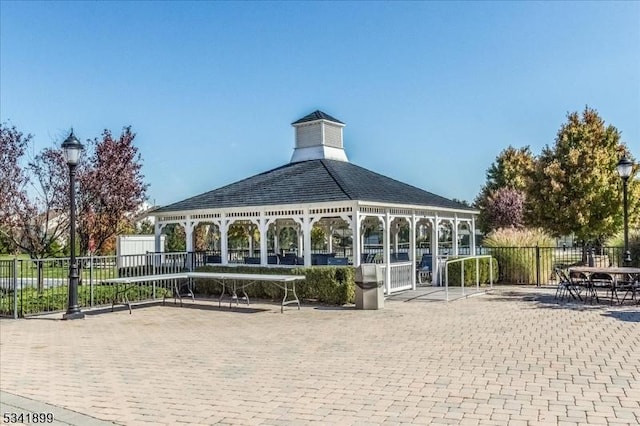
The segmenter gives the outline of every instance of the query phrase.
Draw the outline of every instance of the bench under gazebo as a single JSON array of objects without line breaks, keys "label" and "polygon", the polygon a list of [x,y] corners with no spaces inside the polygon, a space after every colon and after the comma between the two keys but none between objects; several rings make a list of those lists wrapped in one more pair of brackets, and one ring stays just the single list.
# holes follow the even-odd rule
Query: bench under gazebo
[{"label": "bench under gazebo", "polygon": [[[349,162],[343,144],[344,123],[320,111],[316,111],[292,123],[295,130],[295,148],[289,163],[282,166],[160,208],[152,212],[155,217],[156,251],[160,251],[160,236],[164,227],[170,224],[178,224],[185,228],[186,240],[186,252],[194,252],[194,228],[202,223],[214,226],[219,236],[218,262],[224,265],[232,263],[228,242],[229,226],[236,224],[243,224],[254,231],[259,245],[251,263],[267,266],[282,262],[284,249],[279,242],[280,229],[292,228],[298,236],[294,263],[309,266],[318,261],[311,244],[312,229],[319,226],[329,236],[325,252],[331,253],[334,232],[339,229],[349,237],[351,247],[345,261],[355,266],[374,259],[365,249],[365,227],[381,228],[382,252],[378,259],[384,264],[387,293],[413,288],[416,284],[415,265],[425,250],[416,246],[416,236],[428,232],[431,244],[426,250],[434,260],[432,279],[437,282],[440,229],[443,225],[448,226],[451,242],[448,255],[460,255],[459,238],[463,227],[468,239],[469,254],[474,254],[475,240],[475,218],[478,212],[462,204],[379,174]],[[398,237],[402,228],[408,229],[408,247],[399,248]],[[326,261],[335,265],[343,262]]]}]

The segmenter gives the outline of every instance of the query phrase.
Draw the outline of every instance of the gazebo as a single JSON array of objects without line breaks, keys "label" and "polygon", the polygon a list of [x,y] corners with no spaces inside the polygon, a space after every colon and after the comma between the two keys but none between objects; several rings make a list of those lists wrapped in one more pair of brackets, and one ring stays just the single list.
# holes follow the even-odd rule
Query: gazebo
[{"label": "gazebo", "polygon": [[[332,236],[336,228],[348,229],[352,242],[350,263],[356,266],[368,260],[365,251],[365,226],[378,226],[382,232],[382,259],[387,293],[412,288],[416,285],[415,265],[420,253],[416,243],[416,236],[427,232],[430,236],[430,246],[426,250],[434,257],[433,280],[437,280],[440,230],[443,226],[448,227],[451,241],[448,254],[460,255],[459,238],[461,228],[465,228],[468,235],[469,254],[473,255],[475,246],[475,217],[479,212],[459,203],[382,175],[349,162],[343,144],[344,123],[321,111],[316,111],[292,123],[295,130],[295,148],[289,163],[279,167],[157,209],[152,213],[155,217],[156,251],[160,251],[160,235],[167,224],[179,224],[185,228],[187,253],[194,251],[193,232],[197,225],[205,223],[216,227],[220,241],[220,264],[229,264],[228,231],[231,224],[243,224],[259,235],[259,264],[265,266],[271,265],[269,253],[277,253],[281,250],[278,240],[280,230],[286,227],[293,228],[298,234],[298,254],[306,267],[312,264],[311,230],[320,226],[328,236],[328,252],[332,251]],[[398,236],[402,228],[408,228],[409,240],[408,248],[399,249]]]}]

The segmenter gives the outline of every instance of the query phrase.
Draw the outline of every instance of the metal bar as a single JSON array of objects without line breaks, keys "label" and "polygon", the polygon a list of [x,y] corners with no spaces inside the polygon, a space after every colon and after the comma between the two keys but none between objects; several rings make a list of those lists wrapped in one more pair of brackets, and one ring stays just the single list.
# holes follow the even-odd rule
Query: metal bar
[{"label": "metal bar", "polygon": [[90,255],[89,260],[90,267],[89,270],[89,276],[90,296],[90,306],[93,307],[94,305],[94,281],[93,283],[94,264],[93,266],[94,260]]},{"label": "metal bar", "polygon": [[446,299],[447,303],[449,301],[448,284],[448,264],[445,260],[444,274],[445,282],[445,291]]},{"label": "metal bar", "polygon": [[13,260],[13,318],[16,319],[18,318],[18,290],[17,286],[18,280],[18,261],[16,257]]},{"label": "metal bar", "polygon": [[480,260],[477,256],[476,258],[476,288],[478,292],[479,290],[479,286],[480,282],[479,277],[480,279],[479,272],[479,260]]},{"label": "metal bar", "polygon": [[489,267],[490,283],[490,287],[492,290],[493,286],[493,258],[491,255],[489,258]]},{"label": "metal bar", "polygon": [[536,286],[539,287],[540,285],[540,247],[536,245],[535,249],[536,259]]},{"label": "metal bar", "polygon": [[460,262],[461,266],[461,293],[463,297],[465,294],[464,269],[464,262],[465,258],[462,258],[462,261]]}]

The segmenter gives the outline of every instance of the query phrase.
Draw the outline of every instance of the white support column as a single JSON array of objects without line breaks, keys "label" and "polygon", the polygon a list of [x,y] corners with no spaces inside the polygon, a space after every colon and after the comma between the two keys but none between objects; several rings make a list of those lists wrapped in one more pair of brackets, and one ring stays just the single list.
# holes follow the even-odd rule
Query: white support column
[{"label": "white support column", "polygon": [[194,254],[193,233],[196,223],[197,222],[192,221],[188,215],[187,220],[181,224],[184,226],[185,234],[185,251],[187,252],[186,257],[186,267],[191,270],[191,269],[194,264]]},{"label": "white support column", "polygon": [[194,252],[193,239],[193,233],[195,226],[195,222],[191,221],[190,217],[187,217],[187,220],[184,222],[182,222],[185,232],[186,239],[185,250],[187,252]]},{"label": "white support column", "polygon": [[384,262],[386,266],[385,271],[385,283],[387,292],[387,296],[391,294],[391,272],[390,251],[391,219],[390,214],[387,210],[384,220],[384,250],[383,252]]},{"label": "white support column", "polygon": [[[164,248],[162,244],[162,229],[164,228],[165,224],[158,223],[156,218],[156,222],[154,227],[155,245],[155,253],[160,253],[164,252]],[[162,254],[154,254],[154,266],[161,266],[163,261]]]},{"label": "white support column", "polygon": [[254,255],[254,250],[253,246],[254,246],[253,228],[251,225],[248,229],[248,235],[249,253],[249,257],[253,257]]},{"label": "white support column", "polygon": [[353,263],[354,267],[360,266],[361,262],[361,252],[362,252],[360,243],[361,239],[361,218],[359,213],[357,210],[353,213],[350,225],[352,231],[353,259]]},{"label": "white support column", "polygon": [[394,222],[393,233],[393,244],[394,250],[393,248],[394,253],[398,254],[398,240],[400,227],[400,223],[396,222],[395,224]]},{"label": "white support column", "polygon": [[[411,217],[409,225],[410,227],[410,237],[409,235],[410,243],[409,253],[410,259],[414,265],[417,259],[416,252],[416,232],[417,220],[414,212]],[[411,275],[412,290],[416,290],[416,275],[415,270]]]},{"label": "white support column", "polygon": [[308,212],[309,211],[305,210],[302,226],[303,241],[304,251],[304,266],[311,266],[311,232],[313,225],[313,218],[309,216]]},{"label": "white support column", "polygon": [[274,251],[276,255],[279,255],[280,253],[279,240],[279,235],[280,229],[278,225],[277,224],[277,220],[276,223],[274,226]]},{"label": "white support column", "polygon": [[438,260],[439,252],[439,218],[436,212],[432,229],[431,247],[433,269],[432,274],[432,284],[439,284],[439,258]]},{"label": "white support column", "polygon": [[164,252],[164,248],[162,245],[162,229],[163,229],[165,225],[161,224],[156,221],[154,228],[155,244],[155,253]]},{"label": "white support column", "polygon": [[230,224],[229,220],[225,217],[220,219],[220,224],[219,228],[220,230],[221,264],[224,265],[228,265],[228,231]]},{"label": "white support column", "polygon": [[334,226],[330,225],[326,227],[328,237],[328,241],[327,245],[328,253],[332,253],[333,251],[333,237],[332,239],[333,233],[333,227]]},{"label": "white support column", "polygon": [[304,257],[304,237],[302,224],[297,227],[298,247],[297,256],[300,257]]},{"label": "white support column", "polygon": [[452,226],[452,234],[453,254],[454,256],[458,256],[459,254],[458,239],[458,228],[459,224],[457,215],[456,213]]},{"label": "white support column", "polygon": [[264,212],[263,212],[259,221],[259,225],[258,230],[259,228],[260,242],[260,263],[263,267],[268,265],[268,250],[267,246],[269,223],[268,219],[264,216]]},{"label": "white support column", "polygon": [[470,252],[472,256],[477,254],[476,253],[476,242],[475,237],[476,233],[475,226],[475,216],[472,216],[471,220],[470,239]]}]

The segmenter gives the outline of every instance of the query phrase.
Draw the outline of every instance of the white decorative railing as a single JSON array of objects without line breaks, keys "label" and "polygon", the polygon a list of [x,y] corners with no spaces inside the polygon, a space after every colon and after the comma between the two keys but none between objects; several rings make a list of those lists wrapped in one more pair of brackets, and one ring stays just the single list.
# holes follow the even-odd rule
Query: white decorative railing
[{"label": "white decorative railing", "polygon": [[387,295],[406,290],[409,290],[413,288],[412,276],[415,274],[415,266],[413,262],[399,262],[390,264],[390,281],[387,283],[386,265],[381,265],[385,292]]},{"label": "white decorative railing", "polygon": [[485,258],[489,258],[489,282],[490,288],[493,288],[493,264],[494,258],[490,255],[478,255],[476,256],[471,256],[453,259],[446,261],[443,268],[446,300],[449,301],[449,286],[448,265],[458,262],[461,263],[460,273],[461,289],[461,295],[465,297],[465,285],[464,266],[464,262],[469,261],[475,261],[476,292],[480,290],[480,259]]}]

